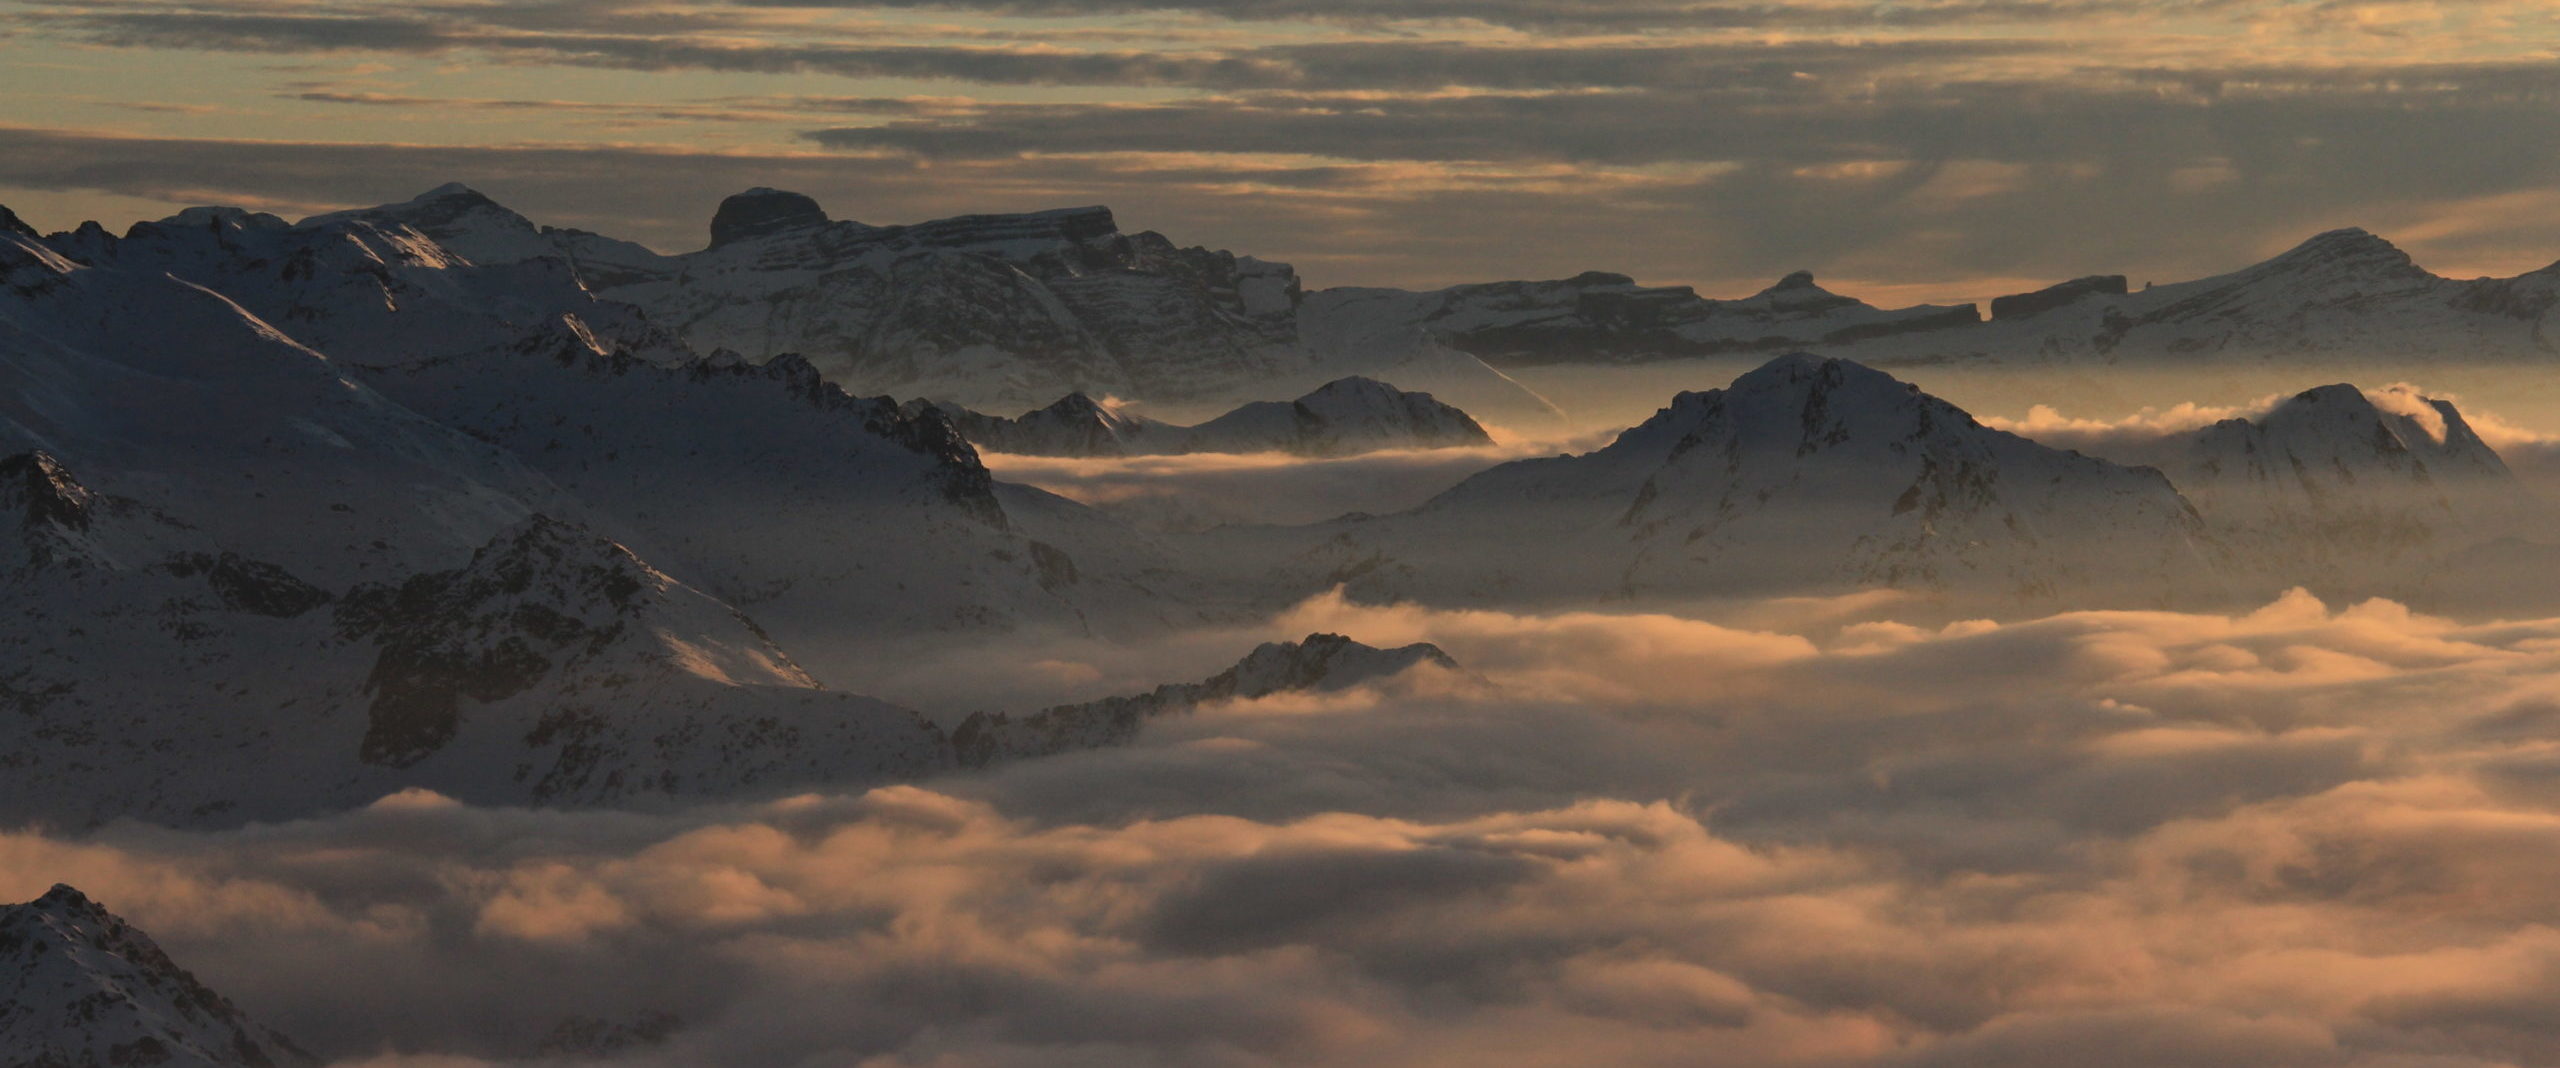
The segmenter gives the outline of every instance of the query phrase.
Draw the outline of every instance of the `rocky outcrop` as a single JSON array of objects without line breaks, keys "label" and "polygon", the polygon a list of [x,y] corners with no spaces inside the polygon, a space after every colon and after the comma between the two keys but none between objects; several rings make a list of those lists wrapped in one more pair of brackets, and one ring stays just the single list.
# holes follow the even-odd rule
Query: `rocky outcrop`
[{"label": "rocky outcrop", "polygon": [[1992,321],[2011,321],[2028,318],[2075,302],[2090,296],[2123,296],[2129,292],[2127,278],[2122,275],[2092,275],[2057,284],[2034,292],[2004,296],[1994,299],[1991,304]]},{"label": "rocky outcrop", "polygon": [[716,248],[742,240],[793,230],[826,226],[830,220],[816,201],[804,195],[765,187],[758,187],[722,200],[710,224],[710,246]]},{"label": "rocky outcrop", "polygon": [[1378,649],[1337,634],[1318,633],[1297,642],[1267,642],[1223,672],[1197,683],[1162,685],[1149,693],[1053,707],[1017,719],[1002,713],[975,713],[951,734],[955,760],[964,767],[982,767],[992,763],[1130,743],[1150,719],[1185,713],[1213,701],[1259,698],[1286,692],[1323,692],[1382,682],[1424,665],[1451,672],[1460,671],[1457,662],[1437,647],[1424,642],[1393,649]]}]

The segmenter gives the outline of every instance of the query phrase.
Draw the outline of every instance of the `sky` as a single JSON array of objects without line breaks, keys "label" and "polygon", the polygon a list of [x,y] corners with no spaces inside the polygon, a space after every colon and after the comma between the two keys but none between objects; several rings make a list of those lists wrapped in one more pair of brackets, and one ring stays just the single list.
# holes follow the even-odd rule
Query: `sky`
[{"label": "sky", "polygon": [[2162,282],[2234,269],[2334,226],[2366,226],[2448,275],[2515,274],[2560,258],[2560,6],[2533,0],[1232,0],[0,0],[0,201],[48,231],[94,217],[115,228],[195,203],[235,203],[290,215],[396,200],[460,179],[545,223],[598,230],[675,252],[700,246],[719,197],[758,184],[810,192],[837,217],[880,223],[1101,202],[1132,228],[1296,264],[1310,284],[1434,285],[1607,270],[1739,296],[1798,268],[1878,303],[1974,300],[2098,271]]}]

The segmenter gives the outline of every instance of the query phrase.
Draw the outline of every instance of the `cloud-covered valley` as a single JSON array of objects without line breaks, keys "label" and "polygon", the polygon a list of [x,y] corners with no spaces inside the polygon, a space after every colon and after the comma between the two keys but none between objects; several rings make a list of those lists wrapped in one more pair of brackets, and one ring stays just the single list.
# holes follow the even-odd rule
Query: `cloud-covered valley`
[{"label": "cloud-covered valley", "polygon": [[1732,1063],[1830,1065],[2126,1063],[2446,1066],[2541,1062],[2560,1048],[2548,1024],[2551,969],[2560,962],[2546,856],[2560,825],[2551,743],[2560,622],[2453,623],[2380,602],[2332,606],[2298,593],[2244,614],[2070,613],[2009,623],[1899,624],[1891,600],[1767,603],[1725,625],[1660,615],[1457,612],[1316,598],[1269,622],[1271,635],[1335,628],[1372,642],[1435,641],[1473,675],[1423,668],[1374,687],[1218,705],[1152,725],[1136,744],[861,793],[648,814],[477,809],[414,793],[329,819],[193,834],[123,824],[80,839],[22,829],[0,839],[0,897],[72,881],[149,929],[202,976],[327,1056],[351,1063],[465,1064],[527,1059],[565,1029],[645,1034],[604,1058],[623,1064],[1175,1064],[1694,1063],[1703,1048]]}]

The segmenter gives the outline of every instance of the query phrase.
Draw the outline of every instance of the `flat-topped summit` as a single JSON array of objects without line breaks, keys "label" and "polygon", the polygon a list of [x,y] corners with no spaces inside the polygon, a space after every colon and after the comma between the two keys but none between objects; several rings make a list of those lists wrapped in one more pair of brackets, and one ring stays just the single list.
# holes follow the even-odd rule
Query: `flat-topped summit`
[{"label": "flat-topped summit", "polygon": [[756,187],[726,198],[721,202],[710,224],[711,247],[717,248],[743,239],[786,231],[826,225],[831,221],[818,203],[807,195],[766,187]]}]

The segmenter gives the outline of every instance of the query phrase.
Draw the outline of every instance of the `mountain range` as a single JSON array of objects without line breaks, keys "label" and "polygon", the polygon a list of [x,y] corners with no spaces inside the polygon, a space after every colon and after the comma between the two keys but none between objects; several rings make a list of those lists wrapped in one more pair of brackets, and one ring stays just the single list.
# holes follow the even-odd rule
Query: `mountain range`
[{"label": "mountain range", "polygon": [[909,403],[935,407],[951,420],[971,443],[988,451],[1025,455],[1088,456],[1280,452],[1314,457],[1337,456],[1392,449],[1423,449],[1491,445],[1492,437],[1469,414],[1422,392],[1401,391],[1386,383],[1355,376],[1334,381],[1290,401],[1254,401],[1198,425],[1183,426],[1155,420],[1077,393],[1018,417],[1006,418],[924,401]]},{"label": "mountain range", "polygon": [[1541,398],[1464,353],[1417,341],[1383,349],[1331,346],[1301,326],[1302,285],[1291,267],[1221,251],[1180,246],[1156,232],[1123,233],[1108,208],[1088,207],[1014,215],[979,215],[885,227],[831,218],[808,196],[757,188],[725,199],[713,216],[708,247],[674,256],[586,232],[541,227],[466,187],[450,184],[408,201],[340,215],[413,230],[481,265],[557,264],[577,274],[597,296],[636,307],[701,352],[734,351],[757,363],[788,352],[803,356],[828,379],[859,391],[932,398],[982,410],[1023,409],[1074,392],[1167,402],[1243,401],[1277,386],[1304,388],[1356,373],[1425,389],[1470,409],[1533,419],[1553,410]]},{"label": "mountain range", "polygon": [[[1337,519],[1313,537],[1293,532],[1278,540],[1312,547],[1290,561],[1307,583],[1344,582],[1364,597],[1458,603],[1566,603],[1598,596],[1632,599],[1819,593],[1878,586],[1974,592],[2038,602],[2067,595],[2162,596],[2161,574],[2218,574],[2203,518],[2158,470],[2113,464],[1985,427],[1961,410],[1880,372],[1843,360],[1791,354],[1747,373],[1723,389],[1688,393],[1595,453],[1509,462],[1479,473],[1409,512]],[[1225,535],[1239,545],[1269,545],[1274,532],[1242,529]],[[1269,559],[1281,550],[1237,553]]]},{"label": "mountain range", "polygon": [[[1306,525],[1150,535],[1061,496],[994,478],[972,445],[1072,454],[1237,449],[1330,453],[1486,440],[1464,407],[1342,371],[1422,347],[1474,368],[1476,387],[1507,381],[1453,346],[1582,307],[1613,331],[1691,298],[1583,299],[1633,286],[1614,275],[1417,294],[1301,290],[1287,269],[1119,232],[1106,214],[1067,212],[880,228],[829,220],[803,197],[761,190],[723,204],[708,249],[674,258],[590,234],[540,228],[467,189],[449,186],[407,203],[293,222],[235,209],[195,209],[112,236],[94,225],[51,237],[0,226],[0,519],[16,531],[0,560],[0,815],[79,827],[127,816],[180,824],[272,819],[351,806],[412,786],[486,804],[632,805],[885,781],[1126,737],[1148,715],[1221,693],[1217,679],[1114,703],[979,720],[966,741],[894,700],[863,697],[880,666],[924,656],[994,656],[1049,636],[1098,641],[1239,623],[1339,584],[1361,598],[1518,605],[1797,595],[1891,586],[1988,606],[2227,604],[2301,582],[2367,588],[2380,573],[2459,579],[2539,557],[2532,501],[2450,403],[2324,386],[2249,419],[2073,453],[2000,431],[1888,374],[1847,358],[1786,353],[1718,389],[1685,393],[1601,450],[1494,465],[1412,509]],[[2241,323],[2305,306],[2529,309],[2534,284],[2430,283],[2366,239],[2345,235],[2228,279],[2137,292],[2102,278],[2005,306],[1983,330],[2163,302],[2120,338],[2150,346],[2177,322]],[[1015,420],[985,418],[928,389],[944,371],[1042,389],[1119,383],[1193,399],[1320,374],[1321,388],[1186,428],[1136,419],[1083,393]],[[1763,340],[1809,330],[1851,349],[1949,333],[1954,310],[1883,313],[1794,280],[1704,317]],[[1333,638],[1274,655],[1350,665]],[[848,377],[910,383],[905,398],[847,392]]]},{"label": "mountain range", "polygon": [[1624,275],[1593,272],[1562,280],[1464,285],[1430,292],[1371,289],[1323,290],[1308,295],[1307,304],[1320,332],[1360,334],[1375,343],[1415,334],[1503,368],[1556,364],[1616,364],[1810,349],[1876,364],[2042,364],[2372,365],[2402,368],[2438,361],[2507,361],[2545,359],[2560,349],[2560,263],[2512,278],[2450,279],[2431,274],[2391,243],[2360,228],[2322,233],[2267,261],[2207,279],[2131,287],[2124,275],[2094,275],[1992,300],[1988,318],[1973,304],[1883,309],[1820,288],[1809,273],[1798,271],[1753,297],[1710,299],[1685,286],[1645,286]]}]

